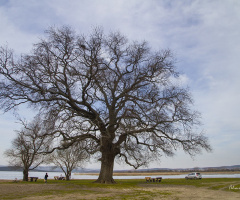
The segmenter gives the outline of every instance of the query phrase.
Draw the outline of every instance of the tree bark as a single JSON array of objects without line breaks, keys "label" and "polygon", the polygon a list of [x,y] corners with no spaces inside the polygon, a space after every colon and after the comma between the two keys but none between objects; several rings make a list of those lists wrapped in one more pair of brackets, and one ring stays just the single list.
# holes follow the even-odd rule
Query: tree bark
[{"label": "tree bark", "polygon": [[28,181],[28,171],[29,170],[25,169],[23,171],[23,181]]},{"label": "tree bark", "polygon": [[116,183],[113,178],[113,171],[115,155],[116,155],[114,151],[109,149],[110,148],[105,148],[104,152],[103,150],[102,153],[101,164],[101,168],[100,173],[98,179],[94,182],[96,183],[100,183],[111,184]]},{"label": "tree bark", "polygon": [[66,175],[65,173],[66,179],[66,181],[69,181],[70,180],[71,172],[72,171],[67,171]]}]

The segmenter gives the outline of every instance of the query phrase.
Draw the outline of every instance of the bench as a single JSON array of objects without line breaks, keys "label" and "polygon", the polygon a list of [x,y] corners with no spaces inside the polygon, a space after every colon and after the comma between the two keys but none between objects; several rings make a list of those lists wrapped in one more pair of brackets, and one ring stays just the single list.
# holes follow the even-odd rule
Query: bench
[{"label": "bench", "polygon": [[36,182],[38,178],[39,177],[28,177],[28,181],[32,181],[31,182],[35,181]]},{"label": "bench", "polygon": [[156,182],[161,182],[162,178],[163,177],[156,177]]},{"label": "bench", "polygon": [[148,182],[161,182],[162,178],[163,177],[150,178],[152,177],[145,177],[147,183]]},{"label": "bench", "polygon": [[16,183],[20,182],[16,177],[15,180],[12,181]]},{"label": "bench", "polygon": [[65,180],[65,177],[54,176],[54,179],[57,180]]},{"label": "bench", "polygon": [[147,183],[148,182],[152,182],[152,178],[150,177],[145,177]]}]

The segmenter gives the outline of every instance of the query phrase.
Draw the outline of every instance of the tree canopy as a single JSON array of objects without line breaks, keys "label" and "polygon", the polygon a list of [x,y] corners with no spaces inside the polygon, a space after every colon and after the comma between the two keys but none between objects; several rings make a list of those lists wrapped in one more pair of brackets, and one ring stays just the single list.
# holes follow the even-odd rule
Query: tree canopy
[{"label": "tree canopy", "polygon": [[107,183],[114,182],[112,175],[115,158],[124,162],[136,168],[146,164],[149,160],[158,158],[162,155],[172,156],[179,147],[191,155],[198,153],[203,149],[211,150],[207,137],[199,129],[199,113],[192,108],[193,102],[189,90],[175,83],[178,76],[175,65],[175,59],[170,50],[153,51],[146,41],[130,41],[119,32],[112,32],[105,35],[102,29],[96,28],[87,36],[78,34],[68,26],[58,28],[51,28],[46,31],[46,37],[34,45],[32,53],[21,56],[17,61],[14,57],[12,51],[4,47],[0,48],[0,95],[1,105],[6,111],[25,103],[40,108],[46,119],[48,125],[53,127],[52,135],[65,141],[65,146],[60,148],[66,148],[76,142],[84,140],[90,142],[88,153],[98,153],[101,164],[101,170],[97,182]]},{"label": "tree canopy", "polygon": [[23,168],[23,179],[24,181],[28,181],[28,174],[29,170],[32,170],[36,168],[41,164],[45,162],[45,158],[42,152],[48,152],[51,144],[51,138],[44,136],[46,132],[45,133],[46,129],[42,125],[42,121],[39,117],[35,117],[34,121],[30,122],[32,123],[27,123],[22,121],[23,128],[19,131],[17,131],[17,136],[12,142],[12,148],[9,149],[4,152],[5,156],[7,156],[9,160],[9,164],[16,167]]},{"label": "tree canopy", "polygon": [[83,142],[78,143],[74,144],[66,149],[60,150],[56,150],[52,153],[49,156],[49,160],[57,166],[61,168],[61,169],[64,173],[66,177],[66,180],[70,180],[72,171],[78,167],[82,167],[83,166],[85,162],[89,160],[89,155],[86,151],[87,147],[85,147],[85,143]]}]

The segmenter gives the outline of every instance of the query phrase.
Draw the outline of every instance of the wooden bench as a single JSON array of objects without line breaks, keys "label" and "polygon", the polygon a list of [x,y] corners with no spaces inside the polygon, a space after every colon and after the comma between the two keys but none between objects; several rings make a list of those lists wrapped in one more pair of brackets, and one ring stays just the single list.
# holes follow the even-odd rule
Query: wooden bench
[{"label": "wooden bench", "polygon": [[15,180],[12,181],[16,183],[20,182],[16,177]]},{"label": "wooden bench", "polygon": [[147,183],[148,182],[152,182],[152,178],[150,177],[145,177]]},{"label": "wooden bench", "polygon": [[162,178],[163,177],[156,177],[156,182],[161,182]]},{"label": "wooden bench", "polygon": [[32,181],[31,182],[35,181],[36,182],[38,178],[39,177],[28,177],[28,181]]},{"label": "wooden bench", "polygon": [[152,177],[145,177],[147,183],[148,182],[161,182],[162,178],[163,177],[150,178]]},{"label": "wooden bench", "polygon": [[65,177],[54,176],[54,179],[57,180],[65,180]]}]

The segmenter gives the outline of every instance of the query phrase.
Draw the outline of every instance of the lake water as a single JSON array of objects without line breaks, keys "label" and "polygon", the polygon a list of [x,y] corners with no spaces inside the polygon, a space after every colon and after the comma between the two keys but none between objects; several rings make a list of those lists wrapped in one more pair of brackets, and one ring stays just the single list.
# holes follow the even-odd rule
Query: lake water
[{"label": "lake water", "polygon": [[[19,171],[0,171],[0,179],[11,180],[13,180],[17,178],[19,180],[23,178],[23,173]],[[240,178],[240,174],[211,174],[213,175],[201,173],[203,178]],[[96,179],[99,177],[96,175],[79,175],[72,173],[72,179]],[[161,175],[161,173],[158,174],[160,175],[155,175],[151,177],[156,177],[160,176],[164,179],[184,178],[187,174],[188,173],[181,175]],[[146,176],[113,176],[114,179],[145,179]],[[39,179],[43,179],[46,172],[31,172],[30,170],[29,175],[31,177],[39,177]],[[47,172],[49,176],[48,178],[50,179],[54,179],[54,176],[60,176],[62,173],[62,176],[65,176],[64,173],[58,172]]]}]

